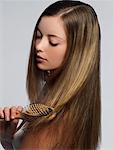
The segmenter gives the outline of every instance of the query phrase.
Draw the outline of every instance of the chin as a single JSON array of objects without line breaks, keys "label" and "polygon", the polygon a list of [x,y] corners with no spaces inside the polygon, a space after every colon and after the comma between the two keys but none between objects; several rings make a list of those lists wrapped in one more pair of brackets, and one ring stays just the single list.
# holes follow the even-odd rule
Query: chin
[{"label": "chin", "polygon": [[51,68],[46,66],[45,68],[45,66],[41,64],[37,64],[37,67],[42,70],[46,70],[44,71],[49,70],[51,70]]},{"label": "chin", "polygon": [[37,67],[42,70],[46,70],[44,71],[49,70],[53,70],[58,68],[60,67],[54,66],[48,66],[42,63],[37,63]]}]

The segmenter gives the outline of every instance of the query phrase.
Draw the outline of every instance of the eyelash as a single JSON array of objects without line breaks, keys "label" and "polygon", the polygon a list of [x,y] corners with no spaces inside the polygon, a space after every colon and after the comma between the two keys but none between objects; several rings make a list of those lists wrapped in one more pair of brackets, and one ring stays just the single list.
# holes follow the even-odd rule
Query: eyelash
[{"label": "eyelash", "polygon": [[[50,41],[49,40],[49,44],[54,47],[58,45],[58,43],[55,44]],[[39,36],[36,36],[36,39],[41,39],[43,37]]]},{"label": "eyelash", "polygon": [[55,44],[50,41],[49,40],[50,45],[54,47],[58,45],[58,43]]}]

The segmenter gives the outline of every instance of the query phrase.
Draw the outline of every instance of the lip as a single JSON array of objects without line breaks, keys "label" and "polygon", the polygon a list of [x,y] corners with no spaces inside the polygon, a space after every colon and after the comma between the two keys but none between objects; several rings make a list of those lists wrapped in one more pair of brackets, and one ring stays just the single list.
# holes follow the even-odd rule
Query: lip
[{"label": "lip", "polygon": [[48,60],[44,58],[38,55],[37,55],[36,59],[37,61],[41,61],[46,60],[46,61]]}]

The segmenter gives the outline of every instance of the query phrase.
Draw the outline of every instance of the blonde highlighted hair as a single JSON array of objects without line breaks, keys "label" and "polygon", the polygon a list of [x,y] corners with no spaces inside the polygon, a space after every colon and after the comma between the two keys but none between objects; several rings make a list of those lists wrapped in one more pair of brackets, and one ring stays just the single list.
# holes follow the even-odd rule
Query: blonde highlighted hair
[{"label": "blonde highlighted hair", "polygon": [[[57,130],[57,127],[61,125],[57,122],[63,122],[63,126],[62,133],[60,137],[51,133],[51,138],[55,138],[55,139],[59,144],[54,148],[71,149],[78,149],[83,150],[90,149],[88,150],[96,149],[100,140],[101,113],[101,109],[100,80],[100,29],[97,16],[93,8],[89,5],[85,3],[78,1],[57,1],[45,9],[38,20],[34,31],[29,61],[27,79],[27,89],[29,98],[32,103],[43,103],[50,106],[54,107],[57,117],[50,122],[48,121],[45,128],[50,125],[54,123],[54,129]],[[67,37],[67,49],[65,57],[61,67],[55,70],[54,69],[49,77],[47,72],[37,68],[35,60],[36,51],[35,49],[36,33],[38,25],[43,16],[59,16],[63,20],[66,33]],[[39,122],[35,120],[33,124],[36,127],[40,126]],[[48,118],[44,118],[41,122],[44,124],[44,119],[47,122]],[[44,80],[46,80],[46,85],[42,88]],[[43,99],[39,94],[44,92]],[[62,121],[62,117],[65,117],[64,122]]]}]

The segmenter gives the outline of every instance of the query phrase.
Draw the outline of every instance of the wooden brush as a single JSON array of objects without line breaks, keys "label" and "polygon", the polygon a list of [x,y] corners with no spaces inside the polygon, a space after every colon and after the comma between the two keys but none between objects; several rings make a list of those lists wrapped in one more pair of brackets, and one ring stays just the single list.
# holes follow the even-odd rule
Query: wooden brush
[{"label": "wooden brush", "polygon": [[[38,117],[50,116],[50,115],[54,114],[54,108],[47,106],[43,104],[30,104],[30,105],[24,108],[22,112],[18,113],[16,117],[15,118],[24,120],[25,121],[31,122],[33,120]],[[0,121],[6,121],[2,118],[0,118]]]}]

